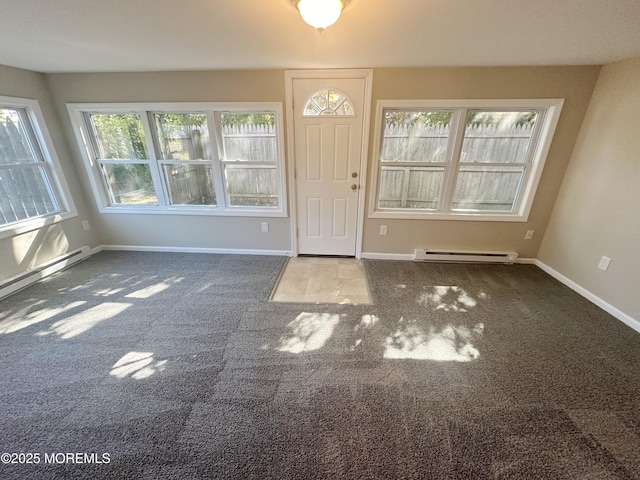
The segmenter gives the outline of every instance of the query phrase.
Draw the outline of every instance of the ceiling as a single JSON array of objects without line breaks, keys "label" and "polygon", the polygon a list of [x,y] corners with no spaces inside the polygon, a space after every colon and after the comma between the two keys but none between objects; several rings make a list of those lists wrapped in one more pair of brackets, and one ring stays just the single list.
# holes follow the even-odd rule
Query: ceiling
[{"label": "ceiling", "polygon": [[350,68],[371,67],[565,65],[601,64],[640,55],[640,0],[351,0],[339,21],[320,34],[304,23],[289,0],[0,0],[0,64],[43,72],[81,72],[293,68]]}]

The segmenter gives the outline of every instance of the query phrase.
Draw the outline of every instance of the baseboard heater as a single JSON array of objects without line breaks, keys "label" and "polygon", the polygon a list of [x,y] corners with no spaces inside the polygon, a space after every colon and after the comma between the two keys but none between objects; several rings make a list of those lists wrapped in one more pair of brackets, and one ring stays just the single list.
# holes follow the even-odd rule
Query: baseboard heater
[{"label": "baseboard heater", "polygon": [[424,262],[444,262],[473,263],[489,263],[512,264],[516,262],[518,255],[516,252],[482,252],[460,251],[452,251],[425,249],[415,249],[414,254],[414,260]]},{"label": "baseboard heater", "polygon": [[87,245],[81,248],[67,253],[51,260],[40,266],[30,269],[26,272],[7,279],[0,284],[0,299],[1,299],[48,276],[88,257],[91,251]]}]

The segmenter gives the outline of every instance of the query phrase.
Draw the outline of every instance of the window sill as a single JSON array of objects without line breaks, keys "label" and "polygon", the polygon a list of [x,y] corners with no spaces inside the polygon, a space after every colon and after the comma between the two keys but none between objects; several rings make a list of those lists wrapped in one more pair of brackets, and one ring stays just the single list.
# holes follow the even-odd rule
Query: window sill
[{"label": "window sill", "polygon": [[78,216],[77,212],[73,211],[61,213],[44,217],[38,217],[17,222],[0,227],[0,239],[8,238],[20,235],[32,231],[37,230],[46,226],[61,222]]},{"label": "window sill", "polygon": [[286,217],[287,213],[282,209],[244,209],[229,207],[224,208],[220,207],[183,207],[135,206],[111,206],[100,208],[100,213],[113,214],[161,215],[196,216],[215,216],[238,217]]},{"label": "window sill", "polygon": [[449,221],[469,221],[492,222],[524,222],[528,221],[528,215],[516,213],[471,213],[467,212],[453,213],[432,212],[424,211],[416,211],[378,210],[370,213],[369,218],[386,219],[426,220]]}]

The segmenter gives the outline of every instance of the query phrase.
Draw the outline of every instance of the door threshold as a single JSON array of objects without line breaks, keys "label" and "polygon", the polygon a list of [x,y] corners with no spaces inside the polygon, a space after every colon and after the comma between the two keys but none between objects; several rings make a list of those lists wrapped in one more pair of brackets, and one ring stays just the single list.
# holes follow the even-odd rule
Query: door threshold
[{"label": "door threshold", "polygon": [[299,254],[298,257],[313,258],[355,258],[355,255],[342,255],[322,254]]},{"label": "door threshold", "polygon": [[271,295],[269,301],[280,303],[344,304],[367,305],[373,304],[371,297],[363,262],[352,257],[331,257],[323,256],[319,257],[306,255],[306,258],[288,258]]}]

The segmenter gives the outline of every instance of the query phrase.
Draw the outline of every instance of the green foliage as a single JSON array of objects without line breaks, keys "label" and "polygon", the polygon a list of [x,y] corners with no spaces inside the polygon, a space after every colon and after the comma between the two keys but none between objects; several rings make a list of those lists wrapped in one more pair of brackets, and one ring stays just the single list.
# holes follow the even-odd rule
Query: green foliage
[{"label": "green foliage", "polygon": [[[154,192],[153,182],[150,171],[149,166],[145,164],[123,163],[110,164],[104,169],[113,194],[117,203],[132,203],[129,201],[123,202],[122,196],[141,189],[146,192]],[[135,200],[133,203],[148,203],[147,201],[140,202]]]},{"label": "green foliage", "polygon": [[174,114],[163,113],[154,115],[156,126],[156,130],[160,143],[163,159],[187,160],[200,159],[205,158],[205,150],[202,135],[208,135],[207,128],[207,115],[203,113],[180,113]]},{"label": "green foliage", "polygon": [[[145,138],[141,120],[137,114],[92,114],[90,118],[96,133],[102,159],[132,160],[147,159]],[[121,193],[138,188],[139,184],[152,187],[153,183],[149,167],[144,164],[123,163],[110,165],[111,175],[108,175],[110,183],[116,186]]]},{"label": "green foliage", "polygon": [[201,127],[206,126],[207,120],[206,114],[194,113],[181,113],[173,114],[163,113],[154,115],[158,128],[164,128],[177,129],[185,131],[189,131],[195,127]]},{"label": "green foliage", "polygon": [[[411,111],[387,110],[385,113],[385,123],[389,126],[399,126],[404,125],[415,126],[419,125],[427,127],[440,126],[445,126],[450,124],[452,116],[452,112],[448,111]],[[486,111],[480,111],[470,110],[467,114],[467,124],[476,125],[530,125],[534,124],[537,116],[537,111],[516,111],[508,112]]]},{"label": "green foliage", "polygon": [[534,125],[537,115],[536,111],[495,112],[489,111],[474,111],[472,110],[467,113],[467,125],[474,125]]},{"label": "green foliage", "polygon": [[223,126],[253,125],[266,125],[271,126],[275,125],[275,114],[271,113],[221,113],[220,119]]},{"label": "green foliage", "polygon": [[449,125],[453,113],[449,111],[421,111],[417,112],[411,111],[404,111],[390,110],[385,112],[385,121],[386,125],[391,125],[395,126],[406,125],[414,126],[418,125],[427,126],[444,126]]},{"label": "green foliage", "polygon": [[137,114],[91,114],[91,120],[95,129],[101,152],[102,159],[148,159],[146,150],[144,133],[141,121]]}]

